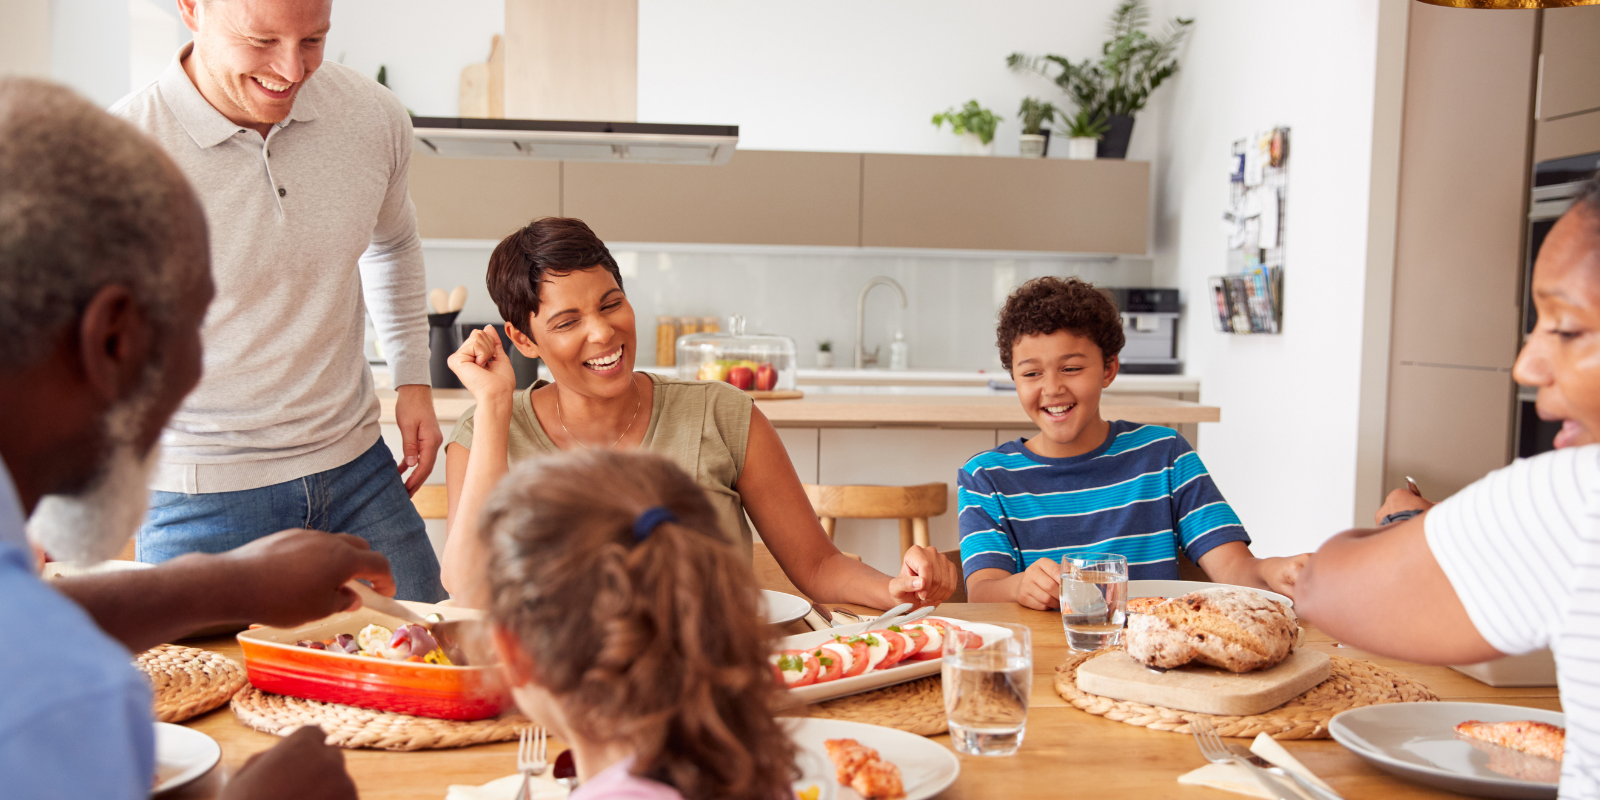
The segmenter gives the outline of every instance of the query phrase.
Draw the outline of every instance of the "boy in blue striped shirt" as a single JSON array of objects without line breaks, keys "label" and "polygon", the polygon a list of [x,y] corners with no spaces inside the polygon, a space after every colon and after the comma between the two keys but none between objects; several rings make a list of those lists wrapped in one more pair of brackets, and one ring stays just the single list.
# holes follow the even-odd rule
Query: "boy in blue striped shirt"
[{"label": "boy in blue striped shirt", "polygon": [[1169,428],[1102,419],[1099,410],[1100,393],[1116,378],[1124,337],[1120,314],[1108,296],[1082,280],[1045,277],[1026,282],[1009,297],[1001,312],[997,337],[1002,363],[1012,374],[1023,409],[1040,427],[1040,435],[1013,441],[974,457],[957,473],[961,550],[969,597],[974,602],[1015,602],[1040,611],[1059,607],[1059,560],[1069,555],[1117,553],[1127,556],[1130,580],[1176,579],[1179,547],[1217,582],[1271,589],[1292,597],[1293,582],[1309,556],[1258,559],[1250,552],[1248,535],[1187,442]]}]

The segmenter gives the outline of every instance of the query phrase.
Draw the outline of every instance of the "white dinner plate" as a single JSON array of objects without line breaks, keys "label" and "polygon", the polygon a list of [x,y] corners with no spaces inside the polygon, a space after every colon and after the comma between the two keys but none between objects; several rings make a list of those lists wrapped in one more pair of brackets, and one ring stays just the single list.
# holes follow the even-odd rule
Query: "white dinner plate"
[{"label": "white dinner plate", "polygon": [[156,785],[151,794],[168,791],[189,783],[201,777],[221,759],[221,749],[217,742],[205,733],[184,726],[157,722],[155,726],[156,752]]},{"label": "white dinner plate", "polygon": [[802,598],[791,594],[768,590],[763,590],[762,616],[768,624],[777,625],[786,624],[804,618],[811,610],[810,604]]},{"label": "white dinner plate", "polygon": [[1154,597],[1174,598],[1196,591],[1218,588],[1233,588],[1254,591],[1293,608],[1293,601],[1284,595],[1266,590],[1249,587],[1242,587],[1226,584],[1191,581],[1165,580],[1131,580],[1128,584],[1128,599]]},{"label": "white dinner plate", "polygon": [[1492,757],[1497,768],[1550,768],[1554,762],[1483,742],[1462,739],[1455,734],[1454,725],[1469,720],[1492,722],[1531,720],[1564,727],[1564,714],[1545,710],[1497,704],[1450,702],[1384,704],[1353,709],[1337,714],[1329,723],[1330,734],[1340,744],[1377,767],[1410,780],[1464,794],[1502,798],[1556,798],[1558,782],[1513,777],[1490,767]]},{"label": "white dinner plate", "polygon": [[[933,675],[939,674],[942,667],[941,658],[922,661],[903,662],[885,670],[867,672],[856,676],[790,689],[790,696],[802,703],[816,703],[865,692]],[[830,641],[835,634],[830,630],[825,629],[786,637],[774,644],[775,650],[810,650]],[[1008,629],[993,625],[939,617],[929,619],[946,619],[966,630],[982,636],[986,644],[1011,635]]]},{"label": "white dinner plate", "polygon": [[[787,719],[791,726],[791,737],[797,745],[808,753],[821,757],[821,762],[831,766],[824,743],[828,739],[853,739],[878,751],[882,759],[897,766],[900,770],[905,794],[904,800],[922,800],[933,797],[948,788],[960,773],[960,762],[952,751],[925,737],[891,728],[849,721],[815,718]],[[830,768],[824,771],[823,780],[836,786],[838,800],[861,800],[861,796],[850,787],[839,785]]]}]

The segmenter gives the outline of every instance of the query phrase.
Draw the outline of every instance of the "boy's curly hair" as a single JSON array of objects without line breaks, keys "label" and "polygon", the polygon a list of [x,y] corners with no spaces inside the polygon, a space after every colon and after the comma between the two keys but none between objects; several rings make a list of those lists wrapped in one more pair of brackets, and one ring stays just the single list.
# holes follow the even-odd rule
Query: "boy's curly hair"
[{"label": "boy's curly hair", "polygon": [[1030,280],[1011,293],[999,313],[996,341],[1002,364],[1008,372],[1012,369],[1012,348],[1024,336],[1047,335],[1063,330],[1091,340],[1101,349],[1103,357],[1107,362],[1119,354],[1125,343],[1122,320],[1116,305],[1106,293],[1075,277],[1064,279],[1048,276]]}]

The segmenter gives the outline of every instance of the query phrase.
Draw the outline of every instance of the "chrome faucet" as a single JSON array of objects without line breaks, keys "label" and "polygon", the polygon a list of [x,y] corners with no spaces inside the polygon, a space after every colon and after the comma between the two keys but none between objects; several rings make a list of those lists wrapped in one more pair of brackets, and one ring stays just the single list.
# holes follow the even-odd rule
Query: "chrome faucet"
[{"label": "chrome faucet", "polygon": [[881,276],[872,279],[864,286],[858,298],[857,319],[857,333],[854,351],[854,367],[861,370],[866,364],[878,364],[880,346],[875,347],[870,357],[864,349],[864,322],[865,302],[868,295],[873,288],[881,285],[891,287],[898,293],[902,309],[907,308],[907,298],[903,287],[892,278]]}]

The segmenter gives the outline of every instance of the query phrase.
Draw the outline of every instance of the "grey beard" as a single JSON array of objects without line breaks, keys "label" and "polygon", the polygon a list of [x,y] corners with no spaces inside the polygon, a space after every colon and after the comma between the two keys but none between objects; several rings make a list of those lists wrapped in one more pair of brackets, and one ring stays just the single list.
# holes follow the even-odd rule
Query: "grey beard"
[{"label": "grey beard", "polygon": [[[107,560],[117,555],[140,526],[148,509],[150,477],[159,461],[160,447],[155,445],[141,459],[135,444],[137,431],[155,392],[145,392],[108,412],[106,424],[111,450],[90,486],[76,495],[45,495],[38,503],[27,525],[27,536],[55,561],[90,563]],[[159,380],[146,383],[159,385]]]}]

